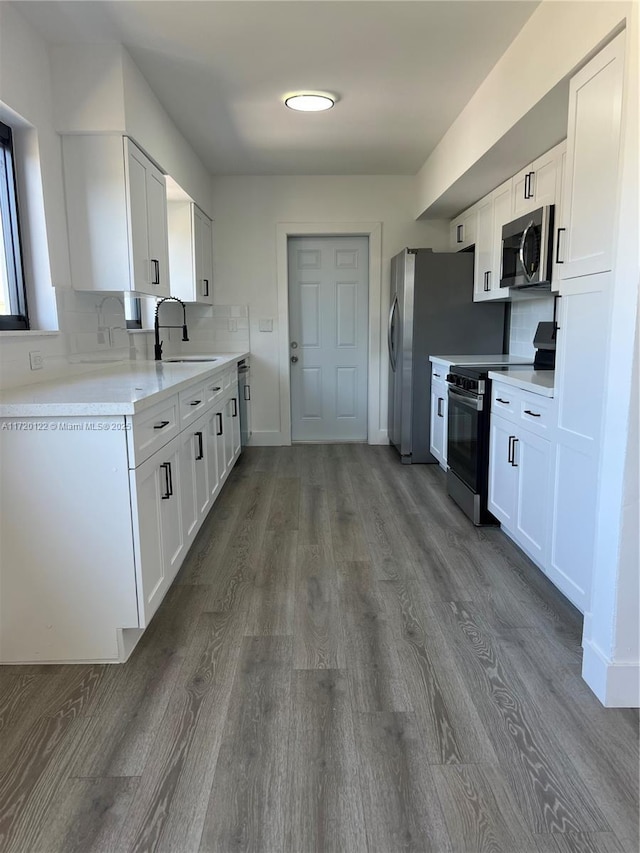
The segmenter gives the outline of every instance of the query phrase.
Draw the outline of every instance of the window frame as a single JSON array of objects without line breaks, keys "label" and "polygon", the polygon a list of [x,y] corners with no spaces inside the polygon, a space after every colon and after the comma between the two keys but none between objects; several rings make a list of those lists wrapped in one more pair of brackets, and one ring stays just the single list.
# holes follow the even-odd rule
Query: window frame
[{"label": "window frame", "polygon": [[9,305],[12,313],[0,315],[0,331],[30,329],[24,272],[18,203],[12,128],[0,120],[0,214],[2,218],[2,229],[7,266]]}]

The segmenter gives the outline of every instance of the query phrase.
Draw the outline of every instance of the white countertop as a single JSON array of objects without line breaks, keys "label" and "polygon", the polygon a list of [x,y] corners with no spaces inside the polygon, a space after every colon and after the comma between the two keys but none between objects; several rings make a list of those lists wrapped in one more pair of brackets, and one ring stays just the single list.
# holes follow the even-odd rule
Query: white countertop
[{"label": "white countertop", "polygon": [[178,392],[199,379],[205,379],[249,356],[247,352],[220,355],[210,354],[218,360],[211,362],[128,361],[108,366],[89,373],[6,390],[0,396],[0,417],[90,416],[95,415],[131,415],[143,410]]},{"label": "white countertop", "polygon": [[550,398],[554,397],[554,370],[536,370],[524,368],[515,368],[511,370],[497,372],[489,370],[488,377],[494,381],[517,387],[517,388]]},{"label": "white countertop", "polygon": [[457,365],[465,365],[470,366],[490,364],[519,364],[528,365],[532,364],[532,359],[504,354],[490,355],[434,355],[429,357],[430,362],[435,362],[444,366]]}]

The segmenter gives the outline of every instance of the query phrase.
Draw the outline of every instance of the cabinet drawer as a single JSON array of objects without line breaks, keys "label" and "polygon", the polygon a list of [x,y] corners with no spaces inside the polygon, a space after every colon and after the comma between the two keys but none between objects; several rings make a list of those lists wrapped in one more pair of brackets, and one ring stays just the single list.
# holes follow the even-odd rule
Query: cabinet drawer
[{"label": "cabinet drawer", "polygon": [[520,422],[526,429],[541,435],[546,435],[554,429],[556,421],[556,413],[555,400],[526,392],[521,392],[518,411]]},{"label": "cabinet drawer", "polygon": [[207,405],[207,386],[200,384],[188,388],[179,394],[180,430],[203,413]]},{"label": "cabinet drawer", "polygon": [[492,394],[491,411],[502,416],[511,421],[517,421],[519,417],[520,405],[522,398],[522,391],[513,387],[498,383],[494,381],[492,384]]},{"label": "cabinet drawer", "polygon": [[237,382],[237,367],[232,370],[228,371],[224,374],[223,380],[223,389],[227,390],[235,383]]},{"label": "cabinet drawer", "polygon": [[179,433],[179,410],[178,399],[176,395],[133,417],[127,417],[127,422],[131,425],[131,429],[127,430],[127,436],[129,456],[129,468],[137,467]]},{"label": "cabinet drawer", "polygon": [[431,378],[432,384],[439,382],[445,383],[447,374],[449,372],[449,368],[440,364],[432,363],[431,366]]},{"label": "cabinet drawer", "polygon": [[205,397],[207,404],[214,402],[222,398],[224,391],[224,375],[219,375],[214,378],[209,380],[205,386]]}]

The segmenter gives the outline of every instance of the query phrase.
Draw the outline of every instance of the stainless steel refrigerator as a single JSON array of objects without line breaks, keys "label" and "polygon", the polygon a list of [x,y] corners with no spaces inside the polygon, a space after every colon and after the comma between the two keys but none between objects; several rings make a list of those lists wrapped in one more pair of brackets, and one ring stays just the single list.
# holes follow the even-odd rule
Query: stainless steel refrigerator
[{"label": "stainless steel refrigerator", "polygon": [[430,452],[430,355],[470,354],[477,355],[503,353],[505,348],[505,303],[473,303],[473,253],[438,253],[428,249],[405,249],[391,260],[390,314],[388,324],[389,378],[388,433],[390,441],[398,450],[403,464],[437,462]]}]

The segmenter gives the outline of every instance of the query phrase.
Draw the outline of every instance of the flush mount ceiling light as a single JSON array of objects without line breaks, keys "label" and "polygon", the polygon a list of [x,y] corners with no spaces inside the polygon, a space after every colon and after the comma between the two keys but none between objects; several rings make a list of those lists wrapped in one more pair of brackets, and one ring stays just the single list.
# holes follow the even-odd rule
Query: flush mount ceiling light
[{"label": "flush mount ceiling light", "polygon": [[337,100],[337,96],[322,92],[301,92],[284,96],[284,105],[293,110],[313,112],[316,111],[324,111],[333,107]]}]

